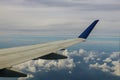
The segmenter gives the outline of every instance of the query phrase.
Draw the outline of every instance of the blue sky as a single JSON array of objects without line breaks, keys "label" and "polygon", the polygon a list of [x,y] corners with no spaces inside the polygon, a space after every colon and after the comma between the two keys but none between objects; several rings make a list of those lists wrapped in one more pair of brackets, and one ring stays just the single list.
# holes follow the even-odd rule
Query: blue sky
[{"label": "blue sky", "polygon": [[120,61],[119,56],[120,52],[119,50],[120,22],[120,15],[119,17],[120,11],[120,1],[118,0],[0,0],[0,39],[0,48],[5,48],[19,46],[28,45],[47,42],[52,41],[77,37],[91,22],[97,19],[101,20],[100,21],[97,25],[92,33],[86,42],[73,46],[69,48],[64,52],[61,54],[67,55],[69,58],[65,60],[55,61],[51,61],[41,60],[41,59],[34,61],[30,61],[13,67],[16,67],[24,72],[27,72],[30,76],[26,78],[0,78],[0,80],[35,80],[57,80],[61,79],[64,80],[77,80],[81,79],[86,80],[92,79],[90,80],[119,80],[120,78]]}]

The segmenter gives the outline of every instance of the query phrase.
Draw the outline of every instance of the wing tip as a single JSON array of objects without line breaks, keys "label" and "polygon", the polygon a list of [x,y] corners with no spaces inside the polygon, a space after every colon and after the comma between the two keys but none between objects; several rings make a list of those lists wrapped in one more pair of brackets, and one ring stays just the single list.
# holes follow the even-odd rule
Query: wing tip
[{"label": "wing tip", "polygon": [[81,33],[83,34],[79,34],[81,35],[77,38],[81,38],[86,39],[89,35],[98,22],[100,20],[98,19],[94,21],[93,20],[92,24],[87,27],[87,29],[86,29]]}]

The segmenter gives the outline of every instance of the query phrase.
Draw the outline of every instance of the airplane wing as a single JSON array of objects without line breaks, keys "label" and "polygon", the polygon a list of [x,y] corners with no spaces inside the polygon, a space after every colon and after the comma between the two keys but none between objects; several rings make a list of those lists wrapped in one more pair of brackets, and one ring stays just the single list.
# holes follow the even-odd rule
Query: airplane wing
[{"label": "airplane wing", "polygon": [[88,25],[88,28],[84,31],[82,33],[79,37],[74,39],[64,40],[52,42],[42,44],[38,44],[29,46],[18,47],[12,48],[0,49],[0,77],[23,77],[27,76],[27,75],[19,71],[12,69],[12,66],[25,62],[30,60],[43,59],[49,59],[47,60],[56,59],[64,59],[68,57],[65,56],[60,54],[56,54],[57,51],[62,50],[63,50],[68,47],[81,42],[85,41],[89,35],[90,33],[93,29],[99,20],[95,20],[89,27]]}]

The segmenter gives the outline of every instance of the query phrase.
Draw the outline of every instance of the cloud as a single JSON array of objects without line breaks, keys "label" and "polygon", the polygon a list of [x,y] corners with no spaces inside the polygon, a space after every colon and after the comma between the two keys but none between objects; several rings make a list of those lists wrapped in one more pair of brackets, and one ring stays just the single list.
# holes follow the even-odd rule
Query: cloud
[{"label": "cloud", "polygon": [[92,68],[100,69],[101,70],[107,72],[109,72],[115,75],[120,76],[120,69],[119,71],[120,67],[120,61],[119,63],[120,56],[119,58],[120,52],[114,52],[111,54],[110,55],[108,58],[107,56],[105,60],[103,60],[103,64],[101,64],[97,63],[88,65]]},{"label": "cloud", "polygon": [[118,60],[120,56],[120,52],[112,52],[114,53],[110,55],[110,58],[114,60],[118,59],[116,60]]},{"label": "cloud", "polygon": [[[17,66],[14,66],[25,72],[30,73],[30,75],[35,76],[31,78],[27,78],[26,80],[36,79],[37,80],[38,78],[43,79],[49,80],[47,79],[51,78],[52,80],[56,80],[57,76],[64,76],[59,79],[65,79],[64,74],[66,77],[66,79],[72,80],[74,79],[79,80],[80,78],[89,80],[88,79],[91,78],[92,80],[100,79],[100,80],[104,78],[105,79],[113,80],[111,79],[114,78],[114,80],[119,80],[120,76],[120,70],[119,72],[120,66],[120,65],[118,57],[119,52],[113,52],[112,54],[103,52],[101,53],[100,53],[93,51],[87,51],[83,49],[78,50],[80,51],[71,51],[71,52],[66,50],[61,54],[67,55],[68,57],[68,59],[64,60],[54,60],[50,61],[44,60],[39,59],[34,61],[34,60],[21,64]],[[110,56],[112,56],[115,55],[117,56],[114,56],[114,61],[113,58]],[[72,78],[69,77],[72,76]],[[85,77],[87,76],[88,78]],[[106,77],[101,77],[104,76]],[[93,78],[90,77],[95,77]],[[54,74],[54,78],[53,76]],[[78,77],[76,77],[77,75]],[[79,73],[79,76],[78,75]]]},{"label": "cloud", "polygon": [[119,76],[120,76],[120,61],[114,61],[111,63],[115,66],[112,67],[113,71],[113,74],[115,74]]},{"label": "cloud", "polygon": [[[0,3],[0,10],[1,8],[0,15],[1,15],[0,20],[0,31],[3,32],[10,34],[10,33],[14,34],[18,34],[22,33],[27,34],[52,34],[50,35],[57,34],[62,34],[62,33],[67,34],[73,33],[75,35],[76,30],[78,34],[84,27],[89,25],[89,21],[90,22],[96,19],[100,19],[101,22],[97,25],[99,30],[95,33],[106,34],[111,34],[116,33],[116,35],[119,31],[119,25],[120,25],[118,16],[120,12],[119,5],[120,4],[119,1],[115,0],[91,0],[93,1],[85,0],[18,0],[1,0]],[[60,31],[64,31],[62,32],[60,33]],[[106,30],[107,28],[107,32]],[[38,31],[39,29],[39,33]]]},{"label": "cloud", "polygon": [[112,61],[111,58],[107,58],[104,60],[103,61],[108,63]]},{"label": "cloud", "polygon": [[[44,70],[44,71],[49,71],[49,70],[61,70],[61,69],[70,69],[70,70],[75,67],[75,65],[73,61],[73,59],[67,59],[67,60],[59,60],[59,61],[54,61],[52,60],[52,61],[46,61],[46,60],[36,60],[36,61],[32,61],[32,64],[31,64],[31,61],[27,62],[27,64],[25,63],[25,64],[18,65],[17,67],[19,67],[19,69],[24,69],[27,68],[27,71],[34,73],[34,72],[41,71],[41,70]],[[36,69],[39,68],[39,69]],[[20,66],[20,67],[19,66]]]},{"label": "cloud", "polygon": [[100,69],[104,72],[109,72],[110,70],[109,71],[110,67],[106,64],[108,63],[104,63],[101,65],[97,63],[96,64],[92,64],[88,65],[90,66],[90,68]]},{"label": "cloud", "polygon": [[43,0],[45,1],[41,0],[25,0],[25,3],[30,5],[31,6],[32,5],[37,6],[42,5],[52,7],[75,7],[76,9],[76,7],[81,9],[82,10],[93,10],[91,9],[96,10],[105,10],[103,11],[108,10],[119,10],[118,5],[119,7],[120,2],[119,4],[117,0],[90,0],[92,1],[86,0],[59,0],[61,1],[57,0]]}]

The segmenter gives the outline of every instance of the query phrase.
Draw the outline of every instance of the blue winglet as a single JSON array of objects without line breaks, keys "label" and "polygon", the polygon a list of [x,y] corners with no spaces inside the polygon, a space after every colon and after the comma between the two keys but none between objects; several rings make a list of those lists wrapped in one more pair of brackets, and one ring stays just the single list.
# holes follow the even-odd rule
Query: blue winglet
[{"label": "blue winglet", "polygon": [[83,32],[82,33],[78,38],[82,38],[86,39],[89,35],[90,33],[93,29],[99,20],[95,20],[87,29]]}]

